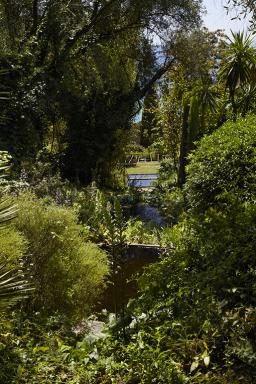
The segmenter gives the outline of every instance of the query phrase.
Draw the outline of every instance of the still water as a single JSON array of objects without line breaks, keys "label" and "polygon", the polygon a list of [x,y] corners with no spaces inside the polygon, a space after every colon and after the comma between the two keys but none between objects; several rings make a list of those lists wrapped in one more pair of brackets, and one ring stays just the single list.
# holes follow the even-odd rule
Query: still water
[{"label": "still water", "polygon": [[151,187],[153,186],[155,181],[158,179],[159,175],[157,174],[132,174],[128,175],[128,186],[132,186],[142,188],[146,188]]},{"label": "still water", "polygon": [[144,267],[156,262],[160,259],[161,251],[160,247],[156,246],[151,246],[136,244],[129,244],[126,248],[122,258],[119,261],[119,268],[117,268],[116,273],[112,273],[108,286],[103,295],[102,299],[96,307],[96,312],[106,308],[108,312],[120,312],[123,307],[127,305],[128,301],[132,298],[136,296],[137,290],[136,276],[138,277],[143,271]]}]

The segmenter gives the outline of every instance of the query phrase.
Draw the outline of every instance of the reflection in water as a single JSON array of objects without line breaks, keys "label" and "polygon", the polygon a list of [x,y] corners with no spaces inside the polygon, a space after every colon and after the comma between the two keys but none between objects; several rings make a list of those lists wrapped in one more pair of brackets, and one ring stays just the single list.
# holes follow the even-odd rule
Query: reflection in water
[{"label": "reflection in water", "polygon": [[141,220],[146,223],[150,223],[158,227],[164,227],[166,224],[164,219],[162,215],[157,208],[146,204],[138,204],[136,208],[136,214],[140,220]]},{"label": "reflection in water", "polygon": [[95,309],[99,311],[106,308],[108,312],[115,312],[115,308],[119,312],[123,307],[127,305],[128,301],[136,295],[137,287],[134,277],[142,273],[144,267],[159,260],[159,258],[162,252],[161,248],[154,246],[132,245],[131,243],[127,248],[119,270],[114,279],[112,278],[105,292],[101,301]]},{"label": "reflection in water", "polygon": [[157,174],[131,174],[129,175],[128,176],[128,186],[132,186],[142,188],[152,187],[153,186],[155,181],[158,179],[159,175]]}]

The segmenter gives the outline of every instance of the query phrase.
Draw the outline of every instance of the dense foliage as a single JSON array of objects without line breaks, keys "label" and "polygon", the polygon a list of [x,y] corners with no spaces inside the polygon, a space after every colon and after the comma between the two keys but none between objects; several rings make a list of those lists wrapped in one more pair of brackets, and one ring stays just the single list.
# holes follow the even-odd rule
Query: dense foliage
[{"label": "dense foliage", "polygon": [[154,83],[166,71],[173,61],[172,54],[162,66],[154,59],[151,53],[156,49],[152,38],[155,32],[161,37],[161,49],[166,50],[165,37],[170,31],[170,39],[176,30],[192,28],[200,23],[200,0],[187,0],[180,3],[175,0],[152,0],[143,2],[118,0],[104,1],[40,1],[4,1],[0,1],[1,20],[1,65],[8,71],[2,85],[12,93],[11,102],[6,102],[3,109],[7,120],[1,131],[0,142],[1,148],[7,150],[16,158],[17,162],[33,161],[38,151],[45,147],[53,156],[63,174],[74,182],[86,184],[95,178],[101,185],[112,185],[111,171],[124,154],[122,148],[126,141],[125,133],[129,130],[132,119],[136,113],[137,105]]},{"label": "dense foliage", "polygon": [[[29,270],[23,269],[22,256],[26,249],[26,239],[16,230],[10,226],[10,224],[16,215],[16,207],[11,199],[1,195],[0,206],[0,272],[1,270],[0,279],[0,307],[2,311],[6,311],[20,300],[25,298],[33,289],[29,282]],[[3,173],[9,169],[9,164],[10,156],[5,152],[0,152],[0,171]],[[2,181],[6,175],[2,174]],[[3,194],[2,189],[1,192]]]},{"label": "dense foliage", "polygon": [[[192,155],[186,187],[187,196],[193,209],[169,232],[169,242],[175,245],[175,250],[161,262],[150,267],[139,279],[140,291],[140,299],[131,303],[126,325],[126,346],[122,346],[122,333],[120,342],[112,340],[107,348],[112,348],[109,354],[103,347],[103,353],[114,357],[113,374],[118,383],[118,377],[126,382],[134,382],[183,383],[253,383],[256,374],[255,357],[255,250],[255,228],[256,212],[253,192],[255,187],[254,175],[255,143],[254,125],[255,117],[251,116],[236,123],[228,123],[210,136],[203,139],[198,149]],[[235,179],[226,177],[232,169],[238,175]],[[212,195],[208,197],[210,185]],[[248,181],[244,190],[244,180]],[[203,183],[208,177],[209,183]],[[198,205],[203,201],[205,205]]]},{"label": "dense foliage", "polygon": [[[45,310],[61,309],[63,314],[46,320],[43,313],[31,314],[24,323],[24,312],[14,313],[10,323],[2,320],[2,362],[8,361],[7,368],[2,370],[2,382],[33,383],[39,380],[43,383],[53,382],[118,383],[212,383],[253,383],[256,375],[255,354],[255,267],[256,222],[255,195],[255,116],[251,115],[235,122],[228,122],[212,134],[203,138],[191,156],[184,192],[188,210],[181,215],[177,224],[162,233],[162,237],[171,252],[160,261],[148,267],[139,279],[139,296],[131,301],[122,316],[118,316],[118,321],[111,320],[104,338],[92,334],[86,335],[82,324],[70,330],[64,316],[72,309],[67,301],[63,307],[62,297],[66,292],[66,280],[77,279],[77,270],[72,273],[73,252],[66,254],[67,242],[76,239],[75,215],[73,210],[54,206],[31,196],[20,197],[20,217],[16,225],[23,231],[31,248],[34,263],[39,266],[42,255],[46,261],[54,258],[54,263],[48,263],[42,267],[43,275],[35,275],[36,284],[44,279],[43,289],[34,300],[43,303]],[[105,239],[109,242],[116,269],[121,255],[117,253],[126,236],[142,241],[155,232],[148,233],[141,222],[134,221],[125,226],[117,200],[112,197],[105,207],[103,194],[95,189],[91,202],[92,228],[106,228]],[[67,262],[62,267],[58,261],[58,248]],[[85,296],[79,294],[80,283],[78,278],[78,307],[83,303]],[[94,289],[86,279],[86,296]],[[90,272],[79,264],[79,275]],[[46,234],[50,248],[45,247],[43,238]],[[91,251],[94,261],[98,251],[93,247]],[[88,227],[82,236],[88,237]],[[59,278],[55,272],[58,266]],[[72,253],[72,262],[68,257]],[[35,247],[40,244],[40,251]],[[54,287],[50,281],[54,279]]]},{"label": "dense foliage", "polygon": [[[210,32],[200,24],[202,0],[92,0],[0,0],[0,173],[0,382],[4,384],[48,384],[53,383],[82,384],[254,384],[256,379],[256,204],[256,148],[256,51],[253,38],[244,32],[232,33],[229,39],[220,31]],[[135,174],[159,172],[159,177],[149,190],[138,190],[134,185],[127,187],[127,164]],[[226,0],[227,7],[240,7],[241,15],[251,10],[252,30],[255,24],[255,6],[252,0]],[[137,167],[138,159],[146,163]]]},{"label": "dense foliage", "polygon": [[70,208],[59,207],[37,199],[31,195],[25,195],[18,198],[19,213],[15,225],[25,235],[28,245],[26,263],[32,265],[31,269],[34,279],[36,290],[33,300],[35,309],[47,310],[51,312],[58,311],[83,316],[90,311],[92,305],[97,301],[104,286],[104,279],[108,272],[107,260],[104,252],[98,249],[96,245],[88,243],[88,232],[82,226],[77,224],[76,212]]},{"label": "dense foliage", "polygon": [[198,149],[190,158],[190,162],[188,168],[189,175],[187,181],[185,190],[188,201],[192,210],[199,212],[204,212],[207,208],[214,207],[223,210],[232,205],[232,202],[246,205],[250,205],[254,202],[256,190],[255,167],[255,158],[256,154],[255,145],[256,140],[255,121],[255,116],[248,116],[244,119],[239,119],[236,124],[229,122],[224,125],[210,136],[203,138]]}]

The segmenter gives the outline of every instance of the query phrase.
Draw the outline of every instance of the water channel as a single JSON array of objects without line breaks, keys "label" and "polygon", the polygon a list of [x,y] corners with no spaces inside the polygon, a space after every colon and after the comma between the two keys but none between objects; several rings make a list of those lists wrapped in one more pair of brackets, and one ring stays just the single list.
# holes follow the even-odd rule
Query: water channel
[{"label": "water channel", "polygon": [[150,188],[154,186],[154,184],[158,178],[159,176],[159,175],[155,173],[156,174],[129,174],[128,177],[128,186],[131,186],[141,188]]},{"label": "water channel", "polygon": [[[100,310],[105,308],[110,312],[120,311],[122,307],[126,305],[130,299],[136,295],[137,287],[134,277],[142,273],[143,269],[150,264],[157,262],[165,250],[156,245],[134,244],[127,244],[127,245],[123,253],[123,258],[120,263],[120,269],[112,278],[97,309]],[[159,227],[165,226],[164,219],[156,208],[143,204],[139,204],[136,208],[136,216],[144,222],[150,222]],[[130,174],[128,177],[128,185],[138,188],[148,188],[152,189],[159,176],[156,172],[155,174]],[[109,251],[108,246],[105,250]]]},{"label": "water channel", "polygon": [[[165,250],[156,245],[136,244],[128,244],[123,249],[121,258],[118,262],[119,266],[118,270],[113,274],[101,300],[98,304],[96,310],[106,309],[110,312],[118,312],[128,303],[129,299],[135,296],[137,289],[135,276],[141,274],[144,268],[149,265],[158,261]],[[144,204],[138,204],[135,210],[135,216],[144,222],[150,222],[159,227],[165,226],[164,220],[157,208]],[[152,189],[159,176],[157,172],[150,174],[128,174],[128,186],[132,186],[140,189],[147,188]],[[111,260],[113,256],[109,246],[106,244],[102,244],[101,247],[108,252]]]},{"label": "water channel", "polygon": [[[125,247],[122,258],[119,262],[120,266],[119,270],[114,275],[113,274],[100,302],[96,308],[99,311],[106,308],[108,312],[119,312],[127,304],[129,300],[135,296],[137,291],[136,276],[140,275],[145,267],[158,261],[165,250],[156,245],[130,244]],[[104,247],[102,248],[107,250],[109,249]]]}]

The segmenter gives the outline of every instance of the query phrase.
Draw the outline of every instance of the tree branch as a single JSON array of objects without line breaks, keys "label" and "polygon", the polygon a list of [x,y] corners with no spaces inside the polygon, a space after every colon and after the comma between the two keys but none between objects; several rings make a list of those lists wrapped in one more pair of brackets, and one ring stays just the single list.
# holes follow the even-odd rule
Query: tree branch
[{"label": "tree branch", "polygon": [[141,103],[141,99],[142,99],[157,80],[158,80],[165,74],[175,61],[175,59],[171,59],[166,62],[161,68],[159,68],[149,81],[141,88],[135,87],[129,96],[125,98],[124,102],[137,103],[138,103],[139,107],[139,109],[129,117],[132,118],[139,112],[142,107]]},{"label": "tree branch", "polygon": [[138,100],[142,99],[157,80],[159,80],[169,69],[175,61],[174,57],[173,59],[167,61],[163,66],[159,68],[149,81],[143,86],[143,88],[135,90],[134,93],[135,101]]},{"label": "tree branch", "polygon": [[34,0],[33,3],[32,12],[33,22],[31,31],[31,35],[32,35],[37,31],[38,23],[38,0]]},{"label": "tree branch", "polygon": [[123,32],[128,30],[131,29],[137,28],[140,26],[135,22],[131,24],[126,24],[125,26],[118,28],[115,29],[106,33],[102,33],[97,36],[92,37],[88,39],[87,44],[87,45],[80,48],[76,53],[80,54],[85,54],[90,47],[90,44],[96,45],[97,43],[102,42],[106,42],[113,38],[113,37],[117,36]]},{"label": "tree branch", "polygon": [[97,1],[94,2],[92,15],[91,17],[91,21],[94,19],[98,12],[99,8],[99,1],[95,0]]},{"label": "tree branch", "polygon": [[80,38],[89,33],[97,23],[100,17],[104,14],[106,10],[112,6],[116,1],[117,0],[109,0],[107,4],[99,9],[98,6],[98,2],[96,1],[94,5],[94,9],[93,10],[91,19],[89,23],[81,28],[81,29],[77,31],[73,37],[68,39],[59,57],[58,62],[62,62],[66,58],[70,51],[74,46]]}]

